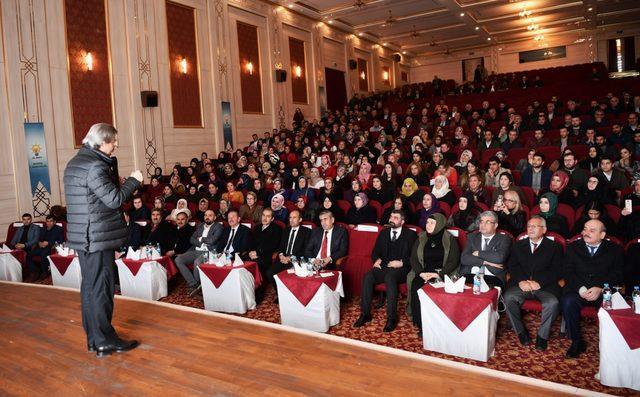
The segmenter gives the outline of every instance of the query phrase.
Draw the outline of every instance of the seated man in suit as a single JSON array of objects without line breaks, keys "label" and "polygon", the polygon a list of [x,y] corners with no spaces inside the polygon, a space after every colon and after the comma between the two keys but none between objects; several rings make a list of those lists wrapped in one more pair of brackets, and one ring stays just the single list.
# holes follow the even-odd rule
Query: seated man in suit
[{"label": "seated man in suit", "polygon": [[461,255],[461,262],[460,273],[466,277],[468,283],[472,283],[474,274],[472,273],[473,267],[484,268],[484,278],[489,286],[499,286],[504,289],[506,274],[505,268],[511,246],[511,238],[503,234],[497,233],[498,219],[497,215],[492,211],[485,211],[480,216],[479,231],[471,234]]},{"label": "seated man in suit", "polygon": [[304,256],[306,247],[311,234],[311,230],[301,225],[302,219],[301,213],[298,209],[294,209],[289,214],[289,225],[282,234],[278,251],[278,255],[275,261],[267,272],[267,276],[271,283],[275,285],[274,280],[274,276],[282,271],[292,268],[291,257],[295,256],[299,258]]},{"label": "seated man in suit", "polygon": [[234,257],[236,252],[242,256],[250,250],[251,244],[251,229],[244,225],[240,224],[240,218],[238,210],[234,209],[230,209],[227,214],[228,226],[224,228],[222,235],[218,243],[218,252],[230,253]]},{"label": "seated man in suit", "polygon": [[[134,221],[132,221],[129,213],[123,211],[123,215],[126,225],[127,225],[128,235],[127,239],[125,243],[125,247],[131,247],[134,249],[138,249],[142,243],[143,239],[142,227]],[[126,254],[126,250],[124,250],[124,254]]]},{"label": "seated man in suit", "polygon": [[166,255],[173,258],[174,256],[183,254],[191,248],[191,238],[196,228],[188,223],[189,216],[186,211],[179,211],[176,215],[176,226],[172,229],[173,247],[166,252]]},{"label": "seated man in suit", "polygon": [[383,332],[391,332],[396,328],[398,321],[397,308],[398,284],[404,283],[411,268],[410,260],[412,247],[418,235],[412,230],[404,227],[405,215],[402,210],[392,210],[389,220],[390,228],[384,230],[378,234],[371,256],[373,263],[373,268],[365,274],[362,284],[362,290],[360,303],[361,315],[353,326],[360,327],[372,320],[371,310],[374,288],[376,284],[384,283],[386,287],[387,299],[386,303],[387,319]]},{"label": "seated man in suit", "polygon": [[[40,228],[41,230],[39,241],[35,247],[27,255],[27,262],[33,281],[38,280],[46,277],[48,273],[48,262],[47,258],[52,252],[55,245],[64,242],[64,232],[62,227],[57,225],[53,216],[49,215],[46,217],[45,228]],[[33,262],[33,256],[40,256],[40,267],[36,268]]]},{"label": "seated man in suit", "polygon": [[280,226],[273,222],[274,218],[274,211],[270,208],[263,208],[261,216],[261,224],[254,227],[251,240],[250,249],[247,255],[249,260],[257,262],[260,271],[264,279],[267,280],[267,271],[271,266],[273,253],[277,250],[281,240],[282,230]]},{"label": "seated man in suit", "polygon": [[582,232],[582,238],[568,245],[564,263],[564,274],[565,284],[561,301],[562,312],[572,344],[565,355],[569,358],[576,358],[582,353],[586,351],[586,345],[581,336],[580,313],[583,306],[601,306],[603,285],[607,283],[612,286],[622,282],[624,264],[622,248],[616,244],[605,239],[606,233],[606,228],[600,220],[595,219],[586,222]]},{"label": "seated man in suit", "polygon": [[552,324],[559,312],[559,304],[560,288],[558,281],[560,277],[563,257],[561,245],[552,240],[544,237],[547,230],[545,219],[538,215],[534,215],[527,223],[527,238],[517,241],[514,245],[507,266],[510,277],[504,297],[507,313],[513,327],[517,334],[522,345],[528,345],[532,342],[530,336],[521,319],[521,307],[525,300],[534,299],[542,302],[542,317],[536,340],[536,350],[546,350]]},{"label": "seated man in suit", "polygon": [[[212,251],[216,250],[222,235],[222,224],[214,223],[215,213],[211,209],[205,212],[204,222],[199,224],[190,237],[190,246],[188,250],[176,256],[175,263],[181,274],[185,279],[190,290],[192,295],[199,290],[199,273],[197,267],[200,263],[200,257],[204,251]],[[189,264],[194,264],[193,273],[188,267]],[[176,246],[171,249],[175,252]]]},{"label": "seated man in suit", "polygon": [[348,247],[348,238],[347,231],[343,228],[334,224],[335,220],[333,213],[328,210],[322,210],[319,215],[321,227],[313,230],[306,251],[306,257],[311,258],[313,263],[327,269],[335,269],[335,263],[338,259],[347,255]]},{"label": "seated man in suit", "polygon": [[173,239],[171,236],[172,233],[171,226],[168,222],[163,219],[163,210],[155,208],[151,213],[151,227],[149,233],[143,241],[142,245],[149,245],[153,246],[160,245],[161,255],[171,248],[171,243]]},{"label": "seated man in suit", "polygon": [[33,220],[31,214],[27,213],[22,215],[22,224],[24,225],[17,228],[10,244],[10,247],[16,249],[20,249],[28,252],[36,246],[39,240],[41,231],[39,226],[32,223]]},{"label": "seated man in suit", "polygon": [[547,168],[544,167],[545,161],[545,157],[543,153],[537,152],[533,155],[532,165],[523,171],[521,177],[520,186],[526,186],[532,188],[536,195],[542,190],[548,189],[550,184],[551,178],[553,173]]},{"label": "seated man in suit", "polygon": [[131,210],[131,218],[134,222],[136,221],[149,220],[151,215],[149,208],[144,205],[141,197],[137,196],[133,198],[133,207]]}]

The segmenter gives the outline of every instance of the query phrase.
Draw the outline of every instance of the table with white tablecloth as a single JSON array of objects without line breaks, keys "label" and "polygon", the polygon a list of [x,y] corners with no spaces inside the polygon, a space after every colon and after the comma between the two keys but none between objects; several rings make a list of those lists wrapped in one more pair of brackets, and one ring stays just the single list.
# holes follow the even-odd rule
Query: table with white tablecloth
[{"label": "table with white tablecloth", "polygon": [[26,256],[26,252],[22,250],[13,250],[13,251],[0,252],[0,280],[19,282],[23,282],[23,275],[25,271]]},{"label": "table with white tablecloth", "polygon": [[497,310],[497,303],[499,295],[499,289],[494,288],[485,293],[474,295],[471,288],[465,288],[464,292],[455,294],[446,293],[444,288],[437,288],[427,283],[423,288],[418,291],[420,302],[423,330],[423,349],[486,362],[494,353],[497,324],[499,317]]},{"label": "table with white tablecloth", "polygon": [[261,286],[262,282],[262,278],[257,263],[253,261],[249,261],[239,265],[220,266],[212,264],[204,264],[199,266],[200,278],[202,289],[205,310],[220,312],[245,314],[248,310],[256,309],[255,290]]},{"label": "table with white tablecloth", "polygon": [[121,294],[127,296],[150,300],[157,300],[167,296],[168,292],[167,281],[179,272],[173,261],[168,256],[163,256],[155,259],[146,259],[138,260],[122,258],[116,260],[118,272]]},{"label": "table with white tablecloth", "polygon": [[51,272],[53,285],[77,289],[79,290],[81,286],[82,278],[80,266],[78,257],[74,255],[66,256],[55,254],[48,256]]},{"label": "table with white tablecloth", "polygon": [[327,332],[331,326],[337,325],[340,321],[340,297],[344,297],[342,278],[342,273],[338,271],[324,271],[317,275],[306,277],[298,277],[291,269],[276,274],[275,279],[278,292],[281,324],[318,332]]},{"label": "table with white tablecloth", "polygon": [[600,362],[599,372],[600,382],[604,385],[614,387],[623,387],[640,390],[640,314],[633,313],[632,309],[608,310],[600,309],[598,313],[599,323],[599,340]]}]

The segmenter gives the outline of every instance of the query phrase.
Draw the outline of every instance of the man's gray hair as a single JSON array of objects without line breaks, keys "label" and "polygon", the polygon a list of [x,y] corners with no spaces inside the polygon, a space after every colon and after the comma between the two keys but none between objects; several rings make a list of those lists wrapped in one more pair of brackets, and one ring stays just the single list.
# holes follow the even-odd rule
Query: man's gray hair
[{"label": "man's gray hair", "polygon": [[105,123],[98,123],[91,126],[87,134],[83,140],[82,139],[82,144],[86,145],[94,149],[98,149],[103,143],[110,143],[114,141],[117,131],[113,126]]},{"label": "man's gray hair", "polygon": [[493,222],[498,223],[498,217],[495,212],[491,211],[492,210],[488,210],[486,211],[485,211],[480,214],[480,218],[487,217],[488,217],[492,218]]},{"label": "man's gray hair", "polygon": [[547,227],[546,223],[546,219],[543,217],[537,214],[536,215],[532,215],[529,221],[534,220],[541,220],[542,224],[542,226],[546,228]]}]

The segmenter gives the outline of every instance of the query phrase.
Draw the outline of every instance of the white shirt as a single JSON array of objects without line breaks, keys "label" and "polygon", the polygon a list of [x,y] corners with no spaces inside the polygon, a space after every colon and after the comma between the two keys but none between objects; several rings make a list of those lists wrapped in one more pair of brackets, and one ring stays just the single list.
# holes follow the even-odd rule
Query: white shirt
[{"label": "white shirt", "polygon": [[[487,248],[491,241],[495,235],[496,234],[494,234],[490,236],[485,236],[481,234],[481,246],[482,250],[487,250]],[[491,266],[485,266],[485,274],[494,276],[494,274],[490,271]]]},{"label": "white shirt", "polygon": [[197,239],[200,241],[202,241],[202,239],[207,237],[208,234],[210,229],[213,225],[213,223],[210,225],[208,225],[204,224],[203,232],[201,236]]},{"label": "white shirt", "polygon": [[[331,241],[333,228],[327,231],[322,230],[324,231],[323,232],[322,238],[324,239],[324,233],[326,232],[327,234],[327,256],[325,257],[331,257]],[[322,244],[321,242],[320,248],[315,258],[321,259],[320,258],[322,257],[320,256],[322,249]]]},{"label": "white shirt", "polygon": [[587,246],[587,250],[591,255],[591,248],[595,248],[593,254],[594,256],[597,252],[601,244],[601,241],[599,244],[595,245],[590,245],[585,242],[586,248]]},{"label": "white shirt", "polygon": [[[543,237],[537,242],[532,241],[531,239],[529,240],[531,252],[534,253],[534,250],[539,248],[542,242]],[[534,245],[535,243],[535,247],[534,249]]]},{"label": "white shirt", "polygon": [[390,237],[393,241],[394,234],[393,236],[394,231],[396,234],[396,238],[397,240],[400,236],[402,231],[402,227],[398,227],[400,228],[392,228],[390,231]]}]

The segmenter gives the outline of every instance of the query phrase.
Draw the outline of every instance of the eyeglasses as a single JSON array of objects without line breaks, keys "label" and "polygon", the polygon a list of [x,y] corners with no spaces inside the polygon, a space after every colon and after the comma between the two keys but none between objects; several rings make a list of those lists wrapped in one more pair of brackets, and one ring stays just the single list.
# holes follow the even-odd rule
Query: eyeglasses
[{"label": "eyeglasses", "polygon": [[513,199],[506,198],[502,201],[509,202],[517,202],[517,201]]},{"label": "eyeglasses", "polygon": [[493,224],[497,223],[495,221],[487,220],[482,220],[478,223],[483,224]]}]

